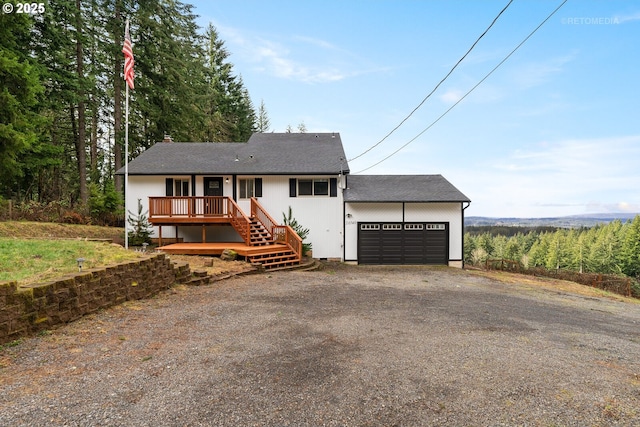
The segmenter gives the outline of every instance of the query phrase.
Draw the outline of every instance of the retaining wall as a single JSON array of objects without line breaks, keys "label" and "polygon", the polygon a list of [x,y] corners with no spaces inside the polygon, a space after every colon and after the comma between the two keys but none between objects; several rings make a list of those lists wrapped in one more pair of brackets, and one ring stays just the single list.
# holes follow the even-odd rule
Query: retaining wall
[{"label": "retaining wall", "polygon": [[191,274],[188,264],[174,264],[163,254],[154,254],[146,258],[99,269],[92,269],[70,275],[54,281],[24,286],[18,286],[16,282],[0,282],[0,344],[8,342],[27,335],[78,319],[82,316],[126,301],[147,298],[176,284],[188,282]]}]

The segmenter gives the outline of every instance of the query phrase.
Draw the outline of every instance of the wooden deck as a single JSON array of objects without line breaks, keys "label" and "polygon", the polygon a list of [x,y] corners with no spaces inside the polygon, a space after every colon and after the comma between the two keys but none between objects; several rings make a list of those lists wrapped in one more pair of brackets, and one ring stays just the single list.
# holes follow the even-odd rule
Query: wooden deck
[{"label": "wooden deck", "polygon": [[214,243],[177,243],[161,246],[156,249],[169,254],[194,255],[220,255],[226,249],[232,249],[240,255],[245,257],[280,251],[290,249],[286,244],[274,244],[267,246],[249,246],[242,242],[218,242]]},{"label": "wooden deck", "polygon": [[[259,263],[266,269],[285,267],[299,264],[302,257],[302,240],[289,225],[279,225],[259,203],[256,198],[251,198],[251,217],[247,216],[232,198],[211,196],[179,197],[166,196],[168,197],[149,197],[149,220],[151,224],[158,227],[159,250],[169,254],[200,255],[221,255],[225,249],[231,249],[251,263]],[[179,237],[178,226],[183,225],[202,225],[202,236],[200,242],[179,242],[166,245],[162,245],[162,226],[175,226],[175,237]],[[219,224],[230,223],[243,241],[229,242],[207,243],[206,225]]]}]

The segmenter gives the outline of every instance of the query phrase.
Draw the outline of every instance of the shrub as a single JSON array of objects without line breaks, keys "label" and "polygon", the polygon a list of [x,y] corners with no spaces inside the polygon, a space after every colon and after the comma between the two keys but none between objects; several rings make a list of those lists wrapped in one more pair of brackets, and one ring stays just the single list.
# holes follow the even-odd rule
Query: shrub
[{"label": "shrub", "polygon": [[123,212],[123,204],[121,194],[115,190],[113,182],[106,182],[105,188],[101,191],[97,185],[91,184],[89,189],[90,191],[88,205],[91,217],[94,222],[104,225],[116,225],[119,221]]},{"label": "shrub", "polygon": [[304,228],[301,224],[299,224],[295,218],[293,218],[291,205],[289,207],[287,216],[283,211],[283,221],[284,225],[290,226],[298,235],[302,240],[302,251],[303,255],[307,253],[312,250],[312,243],[308,242],[305,242],[310,230],[308,228]]},{"label": "shrub", "polygon": [[151,243],[151,236],[152,228],[148,220],[148,211],[143,212],[143,207],[141,203],[141,199],[138,199],[138,206],[137,215],[130,211],[129,212],[128,223],[130,224],[131,228],[128,233],[129,240],[129,244],[133,246],[140,246],[144,243]]}]

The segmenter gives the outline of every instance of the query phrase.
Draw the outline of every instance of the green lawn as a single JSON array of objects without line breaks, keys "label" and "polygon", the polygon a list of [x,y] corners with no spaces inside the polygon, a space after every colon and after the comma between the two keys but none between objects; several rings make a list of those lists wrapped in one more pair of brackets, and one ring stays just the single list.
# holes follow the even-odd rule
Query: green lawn
[{"label": "green lawn", "polygon": [[21,284],[26,284],[46,281],[78,271],[77,258],[84,258],[83,270],[114,264],[128,260],[136,259],[143,256],[139,253],[125,250],[119,246],[108,243],[80,240],[72,240],[20,239],[0,237],[0,281],[17,281]]}]

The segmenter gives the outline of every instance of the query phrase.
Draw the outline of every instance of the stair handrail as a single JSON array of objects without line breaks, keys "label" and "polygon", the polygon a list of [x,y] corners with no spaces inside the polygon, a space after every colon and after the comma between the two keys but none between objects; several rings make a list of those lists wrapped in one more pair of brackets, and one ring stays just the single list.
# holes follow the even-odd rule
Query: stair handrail
[{"label": "stair handrail", "polygon": [[234,228],[240,235],[246,244],[250,246],[251,244],[251,238],[250,234],[251,230],[251,221],[245,214],[236,202],[231,198],[227,196],[227,211],[231,219],[231,223]]},{"label": "stair handrail", "polygon": [[276,225],[274,228],[274,241],[282,241],[289,246],[296,256],[299,262],[302,258],[302,240],[292,227],[288,225]]},{"label": "stair handrail", "polygon": [[270,235],[270,237],[274,237],[274,227],[280,225],[269,214],[264,208],[258,201],[255,197],[251,197],[251,216],[259,221],[267,231]]},{"label": "stair handrail", "polygon": [[283,242],[289,246],[293,250],[297,257],[298,261],[302,259],[302,240],[292,227],[288,225],[280,225],[275,221],[258,201],[255,197],[251,197],[251,216],[257,219],[265,228],[270,233],[273,240]]}]

